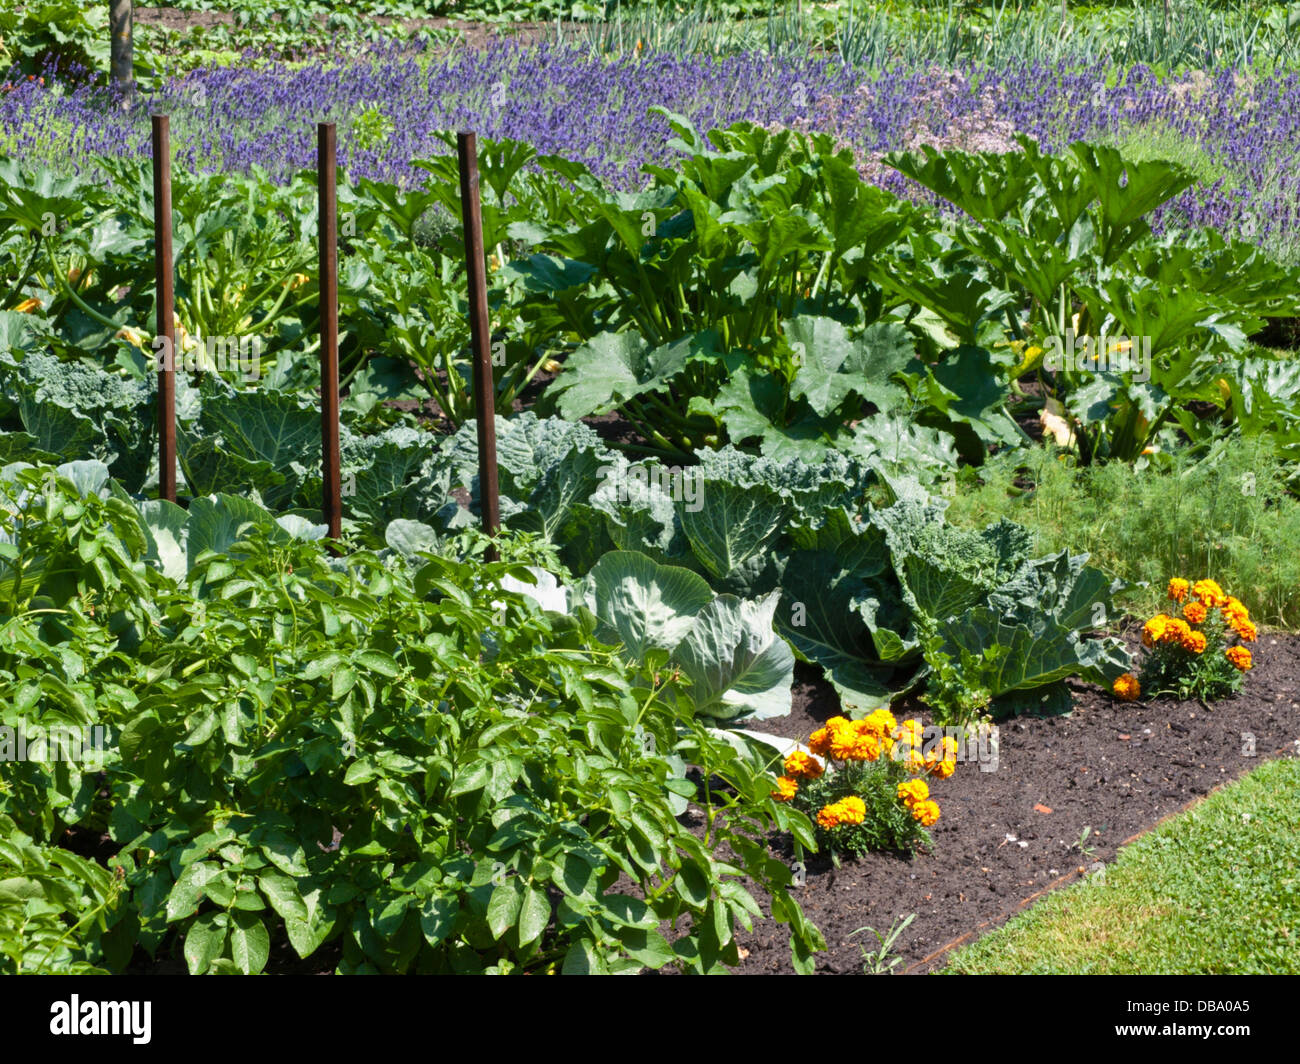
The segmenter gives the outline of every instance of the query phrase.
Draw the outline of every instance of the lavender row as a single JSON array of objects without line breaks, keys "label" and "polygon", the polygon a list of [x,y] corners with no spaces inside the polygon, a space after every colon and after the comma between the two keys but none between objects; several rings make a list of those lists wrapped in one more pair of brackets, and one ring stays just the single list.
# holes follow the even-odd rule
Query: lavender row
[{"label": "lavender row", "polygon": [[[1145,67],[1132,68],[1113,86],[1114,71],[1103,63],[1005,69],[904,69],[875,78],[828,59],[656,54],[604,62],[581,50],[553,45],[528,49],[508,42],[439,59],[399,45],[304,68],[247,56],[245,67],[192,70],[149,101],[149,108],[172,112],[178,167],[242,172],[257,164],[279,178],[314,164],[313,123],[339,120],[342,161],[350,175],[410,184],[421,179],[411,160],[446,151],[438,132],[460,128],[528,141],[544,152],[580,159],[617,186],[636,186],[642,164],[672,161],[667,123],[648,109],[657,104],[688,116],[701,129],[743,121],[830,133],[854,151],[864,174],[895,191],[911,194],[903,179],[878,162],[881,152],[929,144],[973,150],[1010,150],[1014,133],[1028,133],[1052,150],[1079,138],[1173,145],[1198,163],[1206,178],[1164,210],[1161,225],[1213,226],[1268,243],[1285,243],[1296,227],[1300,144],[1300,75],[1254,75],[1232,70],[1162,81]],[[27,82],[0,97],[0,152],[78,170],[91,154],[148,155],[147,108],[126,112],[89,87],[69,91]],[[360,136],[350,123],[368,111],[384,135]]]}]

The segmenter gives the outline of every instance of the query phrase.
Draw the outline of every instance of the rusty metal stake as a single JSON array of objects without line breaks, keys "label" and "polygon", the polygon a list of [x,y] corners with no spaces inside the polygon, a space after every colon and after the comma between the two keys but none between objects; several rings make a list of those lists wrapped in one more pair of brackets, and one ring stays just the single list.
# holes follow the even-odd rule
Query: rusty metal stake
[{"label": "rusty metal stake", "polygon": [[321,341],[320,350],[321,383],[323,500],[322,507],[330,538],[336,540],[341,537],[341,462],[339,436],[338,294],[337,289],[336,148],[336,128],[334,123],[318,123],[318,194],[319,290]]},{"label": "rusty metal stake", "polygon": [[[480,498],[483,528],[491,536],[495,536],[500,527],[498,481],[495,432],[495,391],[492,367],[490,325],[487,302],[486,267],[480,208],[480,190],[477,163],[476,135],[471,132],[459,132],[457,137],[463,226],[465,239],[473,364],[473,383],[477,432]],[[488,547],[487,561],[496,561],[499,555],[494,547]]]},{"label": "rusty metal stake", "polygon": [[174,312],[172,206],[170,166],[169,122],[168,115],[154,114],[151,118],[152,125],[156,306],[156,332],[152,345],[159,374],[158,403],[159,454],[159,497],[173,503],[177,501],[176,465],[175,384],[176,329]]}]

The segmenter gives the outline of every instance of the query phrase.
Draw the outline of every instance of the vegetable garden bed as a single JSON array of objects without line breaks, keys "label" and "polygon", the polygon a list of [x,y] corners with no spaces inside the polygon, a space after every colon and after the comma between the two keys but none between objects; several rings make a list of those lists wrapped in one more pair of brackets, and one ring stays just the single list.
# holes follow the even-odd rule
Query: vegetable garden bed
[{"label": "vegetable garden bed", "polygon": [[[877,947],[867,927],[884,932],[912,913],[916,917],[893,944],[900,974],[927,974],[944,968],[951,949],[977,939],[1049,892],[1086,876],[1102,876],[1120,848],[1213,790],[1274,756],[1296,756],[1300,733],[1300,636],[1267,634],[1247,692],[1209,708],[1197,701],[1157,700],[1137,706],[1116,701],[1094,687],[1073,685],[1074,709],[1069,716],[1021,718],[1002,723],[996,768],[982,772],[978,764],[963,764],[944,788],[943,818],[931,830],[935,845],[911,858],[882,852],[833,866],[828,856],[808,855],[805,882],[796,895],[807,917],[824,933],[828,951],[818,955],[817,974],[858,974],[864,969],[860,946]],[[762,723],[765,733],[799,740],[840,711],[833,689],[810,668],[797,669],[792,714]],[[770,919],[768,902],[759,896],[765,917],[737,935],[742,959],[737,974],[792,974],[787,928]],[[330,974],[338,962],[341,950],[327,946],[305,961],[280,940],[266,968],[269,974]],[[184,959],[165,955],[152,960],[141,951],[128,971],[140,974],[184,974]],[[74,833],[63,843],[84,855],[106,859],[118,849],[105,837]],[[794,863],[789,836],[771,835],[772,853]],[[703,818],[694,804],[679,820],[701,835]]]},{"label": "vegetable garden bed", "polygon": [[[176,184],[175,324],[178,496],[169,490],[173,457],[155,441],[151,240],[138,158],[105,158],[96,180],[0,160],[0,726],[0,834],[0,962],[12,971],[502,973],[859,971],[878,931],[913,973],[942,967],[948,949],[1079,874],[1099,876],[1124,842],[1264,758],[1300,751],[1300,638],[1258,631],[1269,589],[1218,562],[1224,527],[1211,504],[1161,516],[1200,551],[1152,581],[1121,561],[1102,569],[1067,542],[1043,551],[1029,527],[1006,520],[950,522],[948,502],[997,461],[1016,495],[1037,499],[1020,457],[1045,455],[1053,469],[1121,467],[1175,489],[1192,461],[1243,497],[1296,495],[1300,394],[1295,352],[1257,346],[1300,313],[1300,269],[1184,210],[1209,187],[1197,170],[1098,141],[1057,152],[1025,132],[989,151],[862,152],[795,115],[716,128],[658,107],[674,166],[648,166],[642,191],[622,189],[609,160],[512,139],[482,142],[484,249],[458,232],[462,191],[450,158],[397,135],[399,114],[365,113],[346,140],[371,162],[338,187],[343,427],[322,446],[315,346],[330,350],[330,266],[313,282],[311,175],[187,173]],[[17,751],[30,731],[99,729],[96,767]],[[486,285],[491,325],[475,320],[476,379],[496,392],[468,389],[464,261]],[[921,746],[926,723],[978,728],[993,721],[995,747]],[[1138,637],[1122,629],[1135,586],[1154,592],[1169,596]],[[1260,481],[1224,460],[1246,441],[1260,454]],[[54,113],[30,82],[0,109],[0,122],[28,100]],[[903,199],[863,172],[887,161]]]}]

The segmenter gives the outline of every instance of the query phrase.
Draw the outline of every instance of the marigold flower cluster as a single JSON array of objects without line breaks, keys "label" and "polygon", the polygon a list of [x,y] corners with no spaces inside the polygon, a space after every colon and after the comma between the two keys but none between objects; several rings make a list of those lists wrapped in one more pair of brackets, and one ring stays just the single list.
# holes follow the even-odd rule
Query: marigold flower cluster
[{"label": "marigold flower cluster", "polygon": [[1244,642],[1254,642],[1257,637],[1257,628],[1250,618],[1245,606],[1234,597],[1229,597],[1221,610],[1226,620],[1237,636]]},{"label": "marigold flower cluster", "polygon": [[929,827],[939,819],[940,811],[937,803],[929,799],[928,785],[921,779],[913,779],[898,785],[898,796],[914,818],[925,827]]},{"label": "marigold flower cluster", "polygon": [[[822,779],[830,762],[840,762],[847,768],[855,764],[863,771],[867,763],[885,760],[895,763],[909,777],[897,786],[898,799],[918,823],[926,828],[940,819],[939,805],[931,799],[925,777],[948,780],[956,771],[958,744],[952,736],[945,736],[937,743],[926,743],[925,727],[918,718],[899,722],[888,709],[881,709],[856,722],[837,715],[811,734],[807,753],[795,750],[784,759],[783,770],[771,795],[776,801],[789,802],[798,796],[802,782]],[[862,798],[852,794],[823,805],[815,814],[817,824],[825,830],[863,824],[867,807]]]},{"label": "marigold flower cluster", "polygon": [[792,800],[798,792],[798,781],[821,778],[825,767],[814,757],[797,749],[786,757],[783,764],[784,774],[777,779],[777,789],[771,792],[771,797],[783,802]]},{"label": "marigold flower cluster", "polygon": [[797,793],[798,789],[798,784],[796,780],[786,776],[782,776],[777,778],[777,790],[771,791],[771,797],[778,801],[787,802],[793,799]]},{"label": "marigold flower cluster", "polygon": [[813,757],[800,751],[793,751],[785,760],[784,765],[786,776],[795,779],[815,779],[820,777],[824,770],[823,766]]},{"label": "marigold flower cluster", "polygon": [[1187,621],[1180,618],[1159,614],[1146,622],[1143,629],[1142,638],[1143,645],[1150,648],[1158,644],[1177,644],[1189,651],[1196,653],[1201,652],[1194,649],[1193,631]]},{"label": "marigold flower cluster", "polygon": [[898,723],[888,710],[881,709],[858,721],[852,721],[838,716],[830,718],[823,727],[812,733],[808,748],[815,754],[839,761],[876,761],[881,755],[893,752]]},{"label": "marigold flower cluster", "polygon": [[[1178,689],[1185,694],[1197,690],[1208,691],[1195,685],[1207,681],[1203,677],[1215,675],[1214,661],[1226,661],[1243,673],[1253,666],[1250,651],[1241,646],[1226,646],[1224,636],[1230,632],[1245,644],[1256,641],[1258,633],[1245,605],[1234,596],[1227,594],[1216,581],[1206,578],[1193,582],[1176,576],[1168,581],[1167,598],[1179,606],[1181,615],[1158,613],[1143,625],[1141,640],[1144,647],[1161,652],[1163,665],[1153,671],[1149,668],[1143,672],[1143,681],[1155,678],[1164,684],[1171,674],[1185,676]],[[1141,682],[1129,672],[1114,681],[1112,689],[1117,698],[1132,702],[1141,695]],[[1208,649],[1223,658],[1204,657]],[[1187,656],[1179,659],[1178,650]]]}]

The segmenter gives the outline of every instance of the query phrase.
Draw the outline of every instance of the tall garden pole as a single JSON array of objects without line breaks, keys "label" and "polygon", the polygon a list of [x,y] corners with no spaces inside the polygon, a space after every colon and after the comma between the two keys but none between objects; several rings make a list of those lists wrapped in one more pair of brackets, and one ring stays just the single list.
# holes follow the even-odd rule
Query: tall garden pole
[{"label": "tall garden pole", "polygon": [[176,353],[172,249],[172,203],[170,167],[169,120],[168,115],[154,114],[152,118],[153,183],[156,302],[156,327],[153,348],[159,373],[158,404],[158,421],[160,446],[159,497],[176,503],[175,357]]},{"label": "tall garden pole", "polygon": [[318,123],[318,207],[321,392],[323,497],[322,506],[330,538],[337,540],[341,535],[341,487],[339,429],[338,302],[337,283],[336,150],[336,128],[334,123]]},{"label": "tall garden pole", "polygon": [[[479,465],[480,504],[484,531],[494,536],[500,527],[495,428],[495,390],[491,359],[490,325],[487,302],[486,268],[480,208],[480,191],[477,161],[476,135],[472,132],[458,132],[458,145],[460,186],[468,280],[474,391]],[[488,547],[487,559],[494,562],[499,557],[494,547]]]},{"label": "tall garden pole", "polygon": [[133,69],[133,0],[109,0],[110,59],[110,83],[122,92],[124,105],[132,103],[136,95],[136,86]]}]

